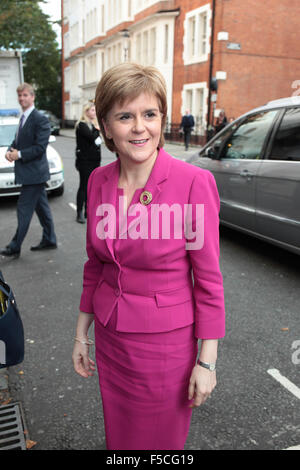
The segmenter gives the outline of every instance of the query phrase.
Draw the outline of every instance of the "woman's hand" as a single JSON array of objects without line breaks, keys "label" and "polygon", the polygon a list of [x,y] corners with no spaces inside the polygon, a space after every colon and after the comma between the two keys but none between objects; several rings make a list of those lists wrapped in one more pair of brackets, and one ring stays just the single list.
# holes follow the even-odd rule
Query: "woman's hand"
[{"label": "woman's hand", "polygon": [[189,405],[192,408],[197,407],[204,403],[211,394],[216,385],[216,371],[211,371],[202,367],[198,364],[193,368],[189,384],[188,393],[188,399],[190,400],[194,399],[193,403]]},{"label": "woman's hand", "polygon": [[84,378],[88,378],[89,376],[93,376],[93,372],[95,371],[95,362],[89,358],[89,347],[87,344],[83,344],[76,341],[74,345],[72,357],[74,368],[77,373]]}]

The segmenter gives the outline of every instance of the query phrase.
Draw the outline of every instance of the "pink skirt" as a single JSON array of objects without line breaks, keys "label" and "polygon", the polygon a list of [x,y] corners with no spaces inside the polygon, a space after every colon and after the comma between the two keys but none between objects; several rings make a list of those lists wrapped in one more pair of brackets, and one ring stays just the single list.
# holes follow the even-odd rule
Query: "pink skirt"
[{"label": "pink skirt", "polygon": [[192,411],[189,407],[188,392],[188,385],[192,369],[195,363],[197,352],[197,340],[194,336],[194,325],[189,326],[168,332],[151,334],[123,333],[115,331],[116,311],[107,326],[105,328],[95,319],[96,357],[104,416],[107,450],[182,450],[188,434]]}]

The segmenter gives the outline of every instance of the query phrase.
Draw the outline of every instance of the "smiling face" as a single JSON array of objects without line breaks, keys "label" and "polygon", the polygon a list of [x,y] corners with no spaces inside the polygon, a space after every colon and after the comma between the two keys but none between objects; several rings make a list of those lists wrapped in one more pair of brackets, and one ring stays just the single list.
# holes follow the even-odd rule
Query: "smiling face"
[{"label": "smiling face", "polygon": [[157,98],[153,95],[143,93],[133,100],[126,100],[123,104],[115,103],[103,124],[107,138],[113,140],[115,146],[120,159],[129,161],[133,163],[141,163],[155,158],[157,154],[161,133],[162,123],[162,119]]},{"label": "smiling face", "polygon": [[18,99],[19,103],[22,108],[23,111],[25,111],[31,107],[34,103],[35,98],[34,94],[31,94],[29,90],[26,88],[25,87],[22,91],[18,91]]}]

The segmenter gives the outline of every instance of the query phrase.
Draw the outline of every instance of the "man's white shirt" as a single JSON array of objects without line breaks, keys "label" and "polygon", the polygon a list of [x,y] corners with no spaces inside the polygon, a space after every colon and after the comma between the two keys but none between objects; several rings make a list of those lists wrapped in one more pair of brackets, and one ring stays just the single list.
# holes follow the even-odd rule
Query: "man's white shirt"
[{"label": "man's white shirt", "polygon": [[[26,122],[26,121],[33,110],[34,110],[35,106],[33,105],[25,111],[23,112],[21,116],[23,115],[24,116],[23,125],[22,123],[22,128],[23,128]],[[18,151],[18,155],[19,159],[22,158],[21,153],[22,152]],[[18,133],[21,129],[19,127]]]}]

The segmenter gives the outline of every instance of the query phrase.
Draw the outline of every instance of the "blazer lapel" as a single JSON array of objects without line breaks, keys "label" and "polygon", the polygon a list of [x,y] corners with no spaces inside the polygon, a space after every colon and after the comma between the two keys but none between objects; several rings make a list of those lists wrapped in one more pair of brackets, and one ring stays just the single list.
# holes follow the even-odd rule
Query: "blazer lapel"
[{"label": "blazer lapel", "polygon": [[[115,165],[112,165],[109,172],[108,171],[106,175],[106,180],[101,186],[101,204],[109,204],[114,208],[116,207],[117,189],[118,182],[120,169],[120,164],[119,159],[115,162]],[[106,243],[109,250],[113,258],[115,258],[113,247],[113,238],[105,238]],[[116,221],[114,216],[111,222],[114,223],[114,233],[116,230]]]},{"label": "blazer lapel", "polygon": [[27,127],[31,124],[30,123],[34,118],[35,109],[34,108],[27,118],[24,125],[22,127],[21,132],[25,129],[26,131]]}]

